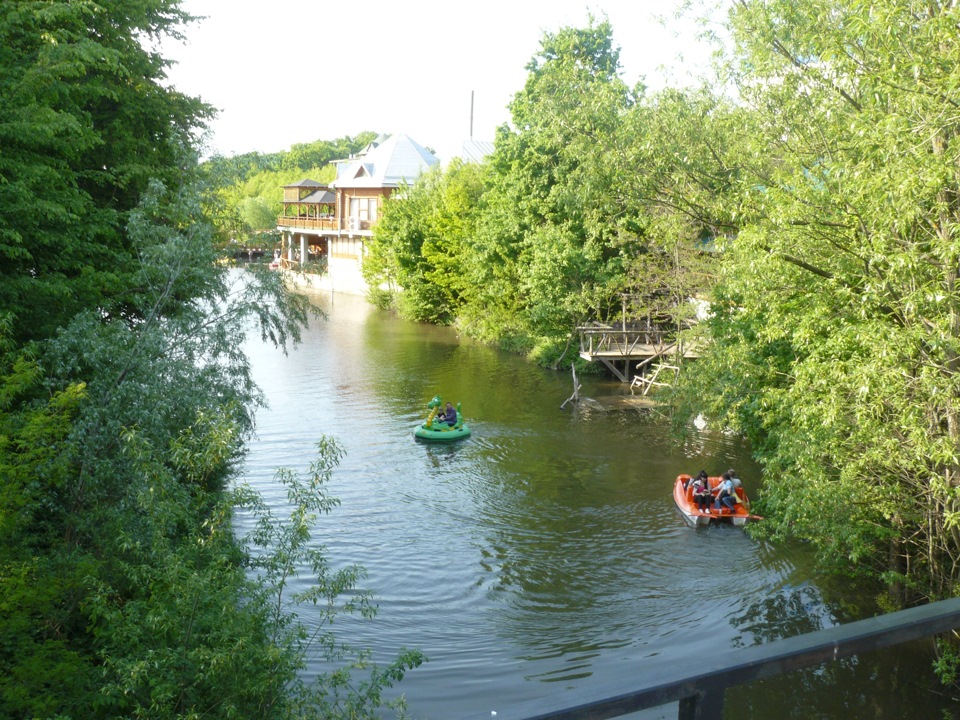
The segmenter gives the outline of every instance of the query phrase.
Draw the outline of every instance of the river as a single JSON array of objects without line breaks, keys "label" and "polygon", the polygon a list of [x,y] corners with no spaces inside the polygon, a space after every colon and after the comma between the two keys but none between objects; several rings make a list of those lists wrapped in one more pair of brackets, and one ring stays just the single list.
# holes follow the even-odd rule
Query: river
[{"label": "river", "polygon": [[[671,488],[676,475],[705,469],[713,475],[735,466],[750,493],[760,491],[760,474],[742,441],[706,427],[678,445],[665,418],[629,400],[629,390],[616,381],[582,378],[581,404],[560,409],[572,392],[572,376],[536,368],[523,360],[458,338],[453,330],[401,321],[354,296],[318,294],[313,299],[329,316],[311,323],[300,346],[288,354],[251,340],[248,348],[257,380],[271,405],[257,414],[257,434],[246,462],[245,479],[271,503],[282,507],[285,495],[273,476],[279,466],[305,471],[321,434],[337,438],[347,451],[328,488],[342,505],[320,521],[317,535],[335,565],[361,563],[380,609],[376,620],[337,622],[338,635],[387,662],[403,647],[419,647],[429,660],[399,683],[412,717],[434,720],[500,712],[516,703],[543,699],[544,709],[563,707],[565,691],[617,686],[626,691],[642,683],[645,669],[668,663],[694,670],[699,659],[714,653],[832,625],[845,619],[823,601],[804,548],[761,543],[734,527],[688,529],[672,503]],[[928,682],[927,647],[916,647],[767,681],[728,693],[728,717],[757,718],[939,717],[945,701]],[[415,442],[412,430],[426,416],[426,403],[436,394],[461,405],[473,437],[450,447]],[[677,717],[675,705],[640,714],[645,718]]]}]

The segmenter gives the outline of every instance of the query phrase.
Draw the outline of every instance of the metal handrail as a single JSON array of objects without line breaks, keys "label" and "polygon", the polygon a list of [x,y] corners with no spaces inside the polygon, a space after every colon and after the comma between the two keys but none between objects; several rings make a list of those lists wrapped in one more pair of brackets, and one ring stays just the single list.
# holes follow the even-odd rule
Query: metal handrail
[{"label": "metal handrail", "polygon": [[[920,639],[960,627],[960,598],[954,598],[769,643],[720,653],[697,661],[703,671],[693,675],[682,675],[674,668],[661,664],[645,669],[646,681],[642,688],[624,692],[622,687],[570,693],[566,708],[544,711],[544,701],[524,703],[498,711],[497,720],[604,720],[679,701],[678,720],[722,720],[725,689],[761,679]],[[490,715],[475,715],[463,720],[490,720]]]}]

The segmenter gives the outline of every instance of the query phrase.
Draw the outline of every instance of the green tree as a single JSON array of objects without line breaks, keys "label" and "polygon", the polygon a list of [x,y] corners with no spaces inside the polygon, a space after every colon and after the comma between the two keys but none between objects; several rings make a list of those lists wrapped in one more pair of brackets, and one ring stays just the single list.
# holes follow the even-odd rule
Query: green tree
[{"label": "green tree", "polygon": [[347,159],[354,154],[361,151],[377,138],[377,133],[370,131],[364,131],[352,137],[345,136],[335,140],[318,140],[310,143],[294,144],[282,157],[282,167],[287,170],[298,170],[303,171],[313,168],[325,167],[335,160]]},{"label": "green tree", "polygon": [[261,231],[276,228],[278,214],[276,206],[261,197],[247,197],[240,204],[240,214],[245,226],[252,231]]},{"label": "green tree", "polygon": [[660,327],[684,330],[686,335],[699,335],[694,316],[699,305],[690,301],[709,298],[717,269],[716,249],[723,238],[734,235],[738,228],[738,160],[743,111],[713,94],[708,88],[679,91],[670,89],[640,99],[627,114],[614,141],[597,153],[596,162],[606,164],[612,177],[609,185],[617,189],[606,203],[606,213],[615,220],[626,258],[622,292],[628,297],[628,317],[638,321],[649,321]]},{"label": "green tree", "polygon": [[605,167],[591,161],[598,147],[604,146],[617,130],[634,97],[619,76],[619,51],[613,44],[610,23],[592,19],[585,29],[566,28],[544,35],[539,51],[529,63],[527,83],[510,104],[513,129],[504,126],[498,131],[492,164],[493,176],[472,249],[468,273],[476,292],[462,314],[466,331],[481,338],[529,349],[541,343],[564,342],[578,323],[594,314],[616,291],[610,287],[623,265],[612,224],[598,211],[606,194],[614,191]]},{"label": "green tree", "polygon": [[154,177],[171,187],[179,183],[175,155],[178,138],[200,129],[211,108],[165,85],[166,61],[141,40],[173,34],[189,17],[174,0],[148,0],[135,4],[110,2],[97,4],[42,0],[9,0],[0,11],[0,293],[0,306],[12,315],[12,333],[17,340],[47,337],[79,309],[99,306],[107,314],[124,314],[124,294],[135,279],[137,250],[126,231],[127,218]]},{"label": "green tree", "polygon": [[736,238],[725,244],[723,283],[716,296],[713,351],[690,377],[699,389],[702,408],[752,436],[770,475],[790,480],[770,484],[765,497],[770,532],[813,540],[832,568],[887,581],[901,603],[952,594],[960,572],[958,441],[958,366],[960,302],[956,285],[960,148],[953,90],[958,84],[957,8],[951,3],[887,2],[741,2],[734,3],[731,22],[737,49],[730,67],[745,113],[744,142],[737,161],[739,192]]},{"label": "green tree", "polygon": [[[82,716],[107,701],[100,696],[105,684],[102,668],[125,651],[145,658],[158,650],[126,636],[118,624],[104,628],[100,597],[131,611],[140,600],[163,608],[159,586],[147,579],[161,568],[175,565],[185,572],[192,566],[170,558],[189,551],[191,533],[199,531],[229,476],[249,424],[247,409],[258,397],[236,343],[251,326],[280,341],[296,336],[304,319],[303,300],[285,297],[269,274],[249,284],[243,295],[231,290],[226,273],[216,263],[211,237],[196,220],[200,215],[198,192],[183,186],[173,193],[153,182],[140,207],[130,213],[129,230],[142,258],[135,285],[126,300],[130,318],[108,318],[97,307],[78,313],[54,338],[24,350],[6,343],[3,402],[0,408],[0,463],[4,477],[0,573],[11,581],[0,584],[5,616],[0,706],[10,716],[59,714]],[[185,464],[176,447],[202,428],[204,438],[192,446],[206,461],[202,472]],[[243,596],[236,589],[219,601],[242,605]],[[69,681],[46,690],[51,673],[64,675]],[[217,649],[215,637],[198,635],[197,642]],[[218,416],[230,432],[202,420]],[[214,562],[231,561],[222,545]],[[177,596],[176,587],[169,586],[168,601]],[[180,626],[171,623],[166,632],[175,634]],[[130,437],[138,439],[133,453]]]},{"label": "green tree", "polygon": [[[373,717],[384,689],[421,661],[418,653],[405,653],[386,668],[376,669],[363,651],[348,657],[334,653],[333,636],[311,637],[294,616],[283,588],[294,568],[312,567],[317,584],[296,602],[324,600],[325,618],[355,610],[369,616],[370,605],[355,587],[360,571],[327,572],[323,553],[310,544],[310,528],[318,513],[336,505],[318,490],[342,454],[334,444],[325,442],[306,488],[287,473],[281,477],[298,489],[290,500],[300,508],[286,523],[267,518],[247,544],[238,544],[231,531],[235,505],[267,513],[250,491],[228,491],[251,426],[249,411],[260,399],[241,348],[247,332],[280,344],[296,338],[305,319],[306,299],[286,293],[277,274],[239,274],[218,266],[210,228],[199,222],[199,194],[188,186],[172,193],[156,182],[130,220],[130,233],[142,252],[138,290],[128,301],[138,322],[105,319],[95,310],[78,314],[55,338],[24,352],[7,341],[0,407],[0,469],[5,477],[0,518],[0,606],[6,608],[0,648],[0,714],[13,716],[134,717],[292,717],[307,711],[327,716]],[[297,678],[306,657],[317,649],[342,664],[309,687]],[[351,666],[364,676],[350,682]]]},{"label": "green tree", "polygon": [[402,317],[448,325],[456,318],[460,308],[468,299],[472,290],[464,266],[469,254],[469,247],[481,206],[488,166],[454,161],[443,171],[438,165],[424,173],[413,186],[407,188],[386,203],[364,260],[363,271],[375,300],[382,305],[391,305],[397,308]]},{"label": "green tree", "polygon": [[[321,677],[321,687],[305,691],[298,678],[311,638],[294,616],[275,612],[283,590],[268,571],[256,582],[247,574],[275,562],[312,561],[317,583],[307,599],[335,603],[330,612],[350,610],[357,574],[322,573],[321,555],[306,546],[318,501],[299,493],[303,510],[256,549],[233,538],[234,507],[254,504],[249,494],[231,492],[260,397],[242,349],[248,335],[284,346],[297,340],[310,304],[288,290],[279,274],[230,272],[218,262],[213,226],[203,216],[217,192],[200,182],[193,139],[209,108],[163,85],[164,59],[149,49],[189,19],[175,0],[132,3],[11,0],[0,7],[0,473],[0,717],[168,718],[226,717],[374,716],[382,689],[421,660],[412,652],[383,670],[371,669],[362,653],[356,663],[367,668],[354,693],[346,666]],[[323,480],[340,457],[328,443],[313,474]]]}]

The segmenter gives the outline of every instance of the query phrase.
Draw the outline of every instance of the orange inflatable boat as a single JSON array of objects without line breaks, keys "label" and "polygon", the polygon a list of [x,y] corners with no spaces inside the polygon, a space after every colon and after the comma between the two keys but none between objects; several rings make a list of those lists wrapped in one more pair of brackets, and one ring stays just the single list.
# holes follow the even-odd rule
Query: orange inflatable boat
[{"label": "orange inflatable boat", "polygon": [[741,486],[735,490],[739,500],[733,512],[723,506],[718,512],[715,508],[715,490],[722,478],[714,476],[708,478],[709,484],[714,494],[711,500],[709,513],[699,510],[693,496],[693,490],[692,486],[684,488],[692,478],[684,474],[677,477],[674,488],[674,500],[684,519],[690,526],[707,525],[711,523],[731,523],[737,526],[742,526],[749,522],[759,520],[760,516],[751,514],[749,508],[749,499]]}]

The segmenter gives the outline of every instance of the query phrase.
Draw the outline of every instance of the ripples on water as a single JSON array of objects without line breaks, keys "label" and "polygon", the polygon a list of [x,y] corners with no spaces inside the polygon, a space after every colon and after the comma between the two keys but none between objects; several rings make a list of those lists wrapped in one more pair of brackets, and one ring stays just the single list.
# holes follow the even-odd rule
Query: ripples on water
[{"label": "ripples on water", "polygon": [[[400,684],[414,717],[447,718],[477,713],[548,695],[558,704],[556,690],[614,684],[633,687],[646,669],[666,662],[692,666],[706,654],[777,635],[764,604],[783,596],[785,605],[803,595],[823,615],[817,591],[806,583],[794,557],[756,542],[734,527],[687,529],[673,505],[671,491],[676,474],[706,469],[715,475],[733,463],[754,484],[758,476],[741,443],[720,433],[694,433],[682,448],[672,442],[666,422],[621,400],[625,390],[617,383],[583,380],[586,401],[574,411],[559,410],[571,391],[571,377],[545,371],[482,347],[458,342],[450,330],[399,322],[355,299],[337,296],[328,320],[314,323],[301,347],[288,356],[260,345],[250,345],[256,376],[272,405],[258,416],[258,436],[247,462],[247,479],[270,502],[282,507],[286,496],[272,479],[277,466],[306,470],[320,434],[335,436],[348,451],[329,488],[343,505],[321,520],[317,535],[335,564],[362,563],[381,611],[376,622],[338,621],[338,636],[388,662],[402,646],[422,648],[430,660]],[[411,433],[424,416],[426,402],[437,392],[462,405],[474,436],[452,447],[415,442]]]}]

